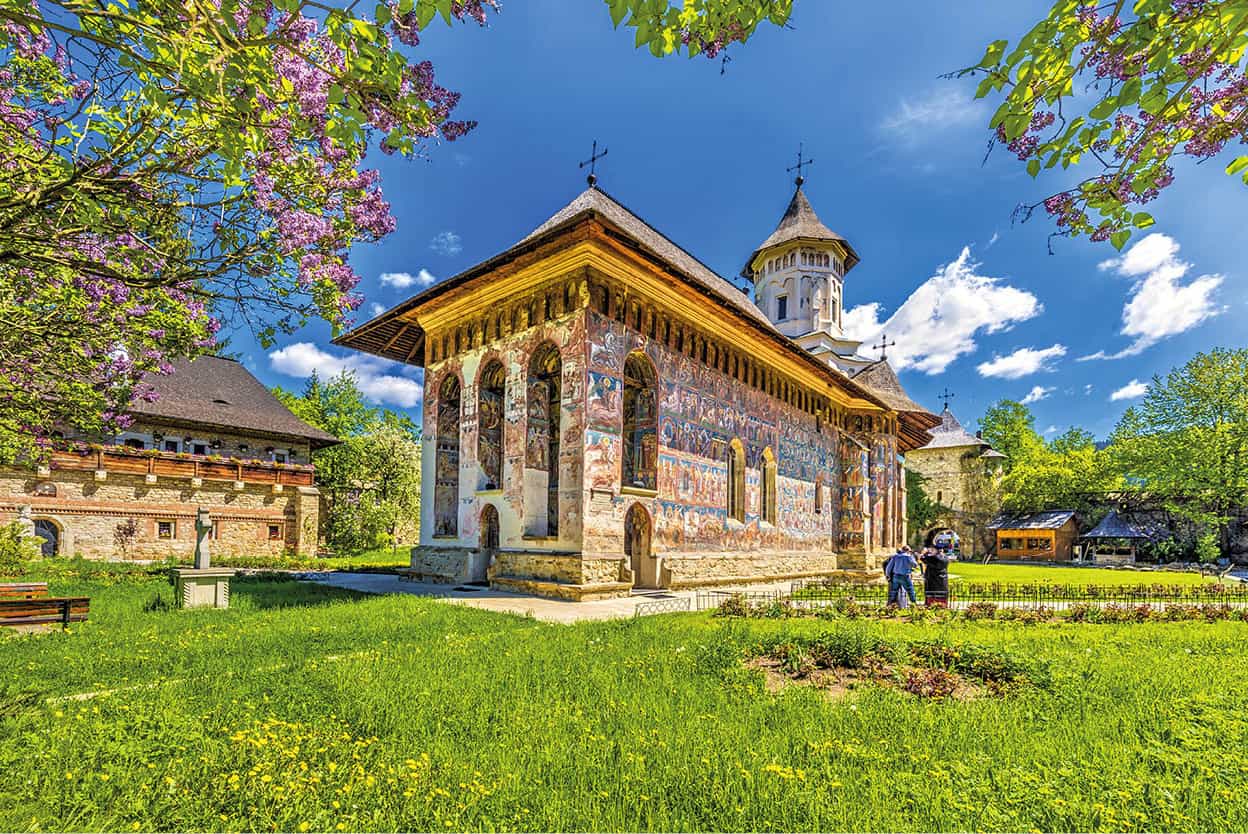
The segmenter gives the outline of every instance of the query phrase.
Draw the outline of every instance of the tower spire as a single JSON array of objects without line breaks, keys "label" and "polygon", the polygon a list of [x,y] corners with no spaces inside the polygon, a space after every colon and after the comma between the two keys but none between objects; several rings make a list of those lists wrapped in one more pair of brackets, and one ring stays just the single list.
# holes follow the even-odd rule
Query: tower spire
[{"label": "tower spire", "polygon": [[803,184],[805,179],[802,173],[803,167],[814,164],[814,159],[806,160],[803,159],[803,144],[799,142],[799,150],[796,164],[786,169],[786,172],[798,171],[795,180],[796,186],[800,188]]}]

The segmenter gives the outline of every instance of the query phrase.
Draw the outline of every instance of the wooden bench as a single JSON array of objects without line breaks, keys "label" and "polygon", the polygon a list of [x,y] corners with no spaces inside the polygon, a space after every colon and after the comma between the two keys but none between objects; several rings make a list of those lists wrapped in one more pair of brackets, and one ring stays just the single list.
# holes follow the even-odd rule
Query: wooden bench
[{"label": "wooden bench", "polygon": [[89,608],[89,597],[43,597],[31,599],[0,599],[0,625],[7,626],[53,624],[59,623],[66,629],[71,622],[82,622],[87,619]]},{"label": "wooden bench", "polygon": [[9,600],[13,599],[22,600],[49,598],[48,586],[46,582],[31,582],[29,583],[0,583],[0,600]]}]

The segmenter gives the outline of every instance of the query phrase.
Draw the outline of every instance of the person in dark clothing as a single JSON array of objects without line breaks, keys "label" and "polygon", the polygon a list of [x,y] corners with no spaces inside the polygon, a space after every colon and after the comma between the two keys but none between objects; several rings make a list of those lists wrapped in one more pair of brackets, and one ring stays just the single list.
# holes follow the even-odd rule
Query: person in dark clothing
[{"label": "person in dark clothing", "polygon": [[921,555],[920,561],[923,569],[925,600],[927,606],[938,606],[947,607],[949,594],[948,575],[948,565],[954,556],[948,551],[925,548]]}]

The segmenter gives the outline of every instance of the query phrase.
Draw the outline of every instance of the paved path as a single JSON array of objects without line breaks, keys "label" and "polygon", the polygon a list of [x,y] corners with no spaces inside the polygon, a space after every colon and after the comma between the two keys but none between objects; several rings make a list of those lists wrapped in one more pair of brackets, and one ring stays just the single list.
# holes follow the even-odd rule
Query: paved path
[{"label": "paved path", "polygon": [[[449,602],[493,611],[532,616],[539,620],[557,623],[571,623],[588,620],[601,620],[633,617],[638,604],[655,600],[688,599],[691,611],[696,607],[696,591],[660,591],[635,594],[629,597],[581,602],[555,600],[491,589],[469,589],[465,587],[403,580],[393,574],[330,572],[308,572],[297,575],[301,579],[335,587],[373,594],[407,594],[439,598]],[[718,591],[789,591],[789,582],[714,589]]]}]

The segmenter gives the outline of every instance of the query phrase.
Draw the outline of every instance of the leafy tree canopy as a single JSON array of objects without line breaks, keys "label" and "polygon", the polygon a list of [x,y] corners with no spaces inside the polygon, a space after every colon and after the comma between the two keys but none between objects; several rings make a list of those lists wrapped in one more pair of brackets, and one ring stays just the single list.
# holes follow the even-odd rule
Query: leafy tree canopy
[{"label": "leafy tree canopy", "polygon": [[[1071,0],[1057,0],[1046,17],[1013,44],[1004,39],[991,43],[978,63],[957,75],[980,77],[976,98],[999,94],[1003,99],[989,122],[996,141],[1007,145],[1034,177],[1058,166],[1064,169],[1084,163],[1092,169],[1089,176],[1034,205],[1019,207],[1024,220],[1041,204],[1063,234],[1109,241],[1120,250],[1134,230],[1153,225],[1152,215],[1140,209],[1173,182],[1176,155],[1200,162],[1218,157],[1230,146],[1248,142],[1248,0],[1114,0],[1100,4]],[[1227,159],[1226,172],[1248,181],[1248,154]]]},{"label": "leafy tree canopy", "polygon": [[[263,344],[317,316],[342,327],[360,301],[348,253],[356,243],[380,240],[396,227],[376,170],[365,163],[368,153],[420,155],[433,143],[462,137],[475,123],[452,118],[460,96],[437,82],[432,64],[409,57],[433,20],[485,23],[497,0],[396,0],[350,5],[310,0],[100,0],[0,0],[0,281],[0,447],[48,439],[59,423],[106,434],[124,426],[129,403],[154,394],[140,382],[148,372],[168,372],[168,359],[209,350],[222,324],[252,328]],[[749,36],[761,22],[784,23],[789,0],[611,0],[609,12],[655,54],[709,54]]]}]

